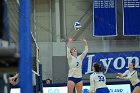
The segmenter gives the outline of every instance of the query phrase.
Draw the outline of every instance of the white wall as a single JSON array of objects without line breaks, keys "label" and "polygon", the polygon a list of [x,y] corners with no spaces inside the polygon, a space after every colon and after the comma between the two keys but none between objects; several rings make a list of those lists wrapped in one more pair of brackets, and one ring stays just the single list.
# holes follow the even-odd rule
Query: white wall
[{"label": "white wall", "polygon": [[39,59],[42,65],[42,76],[43,80],[47,78],[53,79],[52,78],[52,43],[43,42],[39,42],[38,44],[39,48]]},{"label": "white wall", "polygon": [[40,42],[38,43],[39,49],[39,59],[42,65],[42,70],[43,78],[42,76],[43,80],[48,78],[52,79],[52,74],[53,76],[52,69],[53,69],[52,66],[52,57],[55,56],[66,56],[66,51],[65,42],[59,43],[45,42]]}]

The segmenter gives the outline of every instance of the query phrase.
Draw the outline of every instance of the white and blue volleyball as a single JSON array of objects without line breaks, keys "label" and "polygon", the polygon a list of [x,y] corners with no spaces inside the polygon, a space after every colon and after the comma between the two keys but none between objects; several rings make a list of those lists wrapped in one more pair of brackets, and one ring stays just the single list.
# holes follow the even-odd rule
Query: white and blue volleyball
[{"label": "white and blue volleyball", "polygon": [[80,22],[74,22],[74,24],[73,25],[75,30],[79,30],[82,26],[81,26]]}]

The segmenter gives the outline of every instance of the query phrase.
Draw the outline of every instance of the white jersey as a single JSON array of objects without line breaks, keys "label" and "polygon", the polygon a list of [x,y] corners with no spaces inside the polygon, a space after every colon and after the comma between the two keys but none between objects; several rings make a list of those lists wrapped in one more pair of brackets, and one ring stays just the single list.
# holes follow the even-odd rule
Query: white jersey
[{"label": "white jersey", "polygon": [[106,88],[107,87],[106,84],[106,79],[105,75],[101,72],[92,72],[94,73],[90,75],[90,92],[96,91],[96,89],[101,88]]},{"label": "white jersey", "polygon": [[80,55],[76,57],[72,56],[70,52],[70,50],[67,46],[67,56],[69,67],[68,77],[70,77],[81,78],[82,76],[82,62],[84,58],[88,51],[88,47],[86,45],[84,52]]},{"label": "white jersey", "polygon": [[140,80],[138,78],[137,71],[135,70],[131,72],[128,70],[127,70],[121,75],[125,76],[124,79],[129,79],[132,85],[136,85],[139,81],[140,83]]}]

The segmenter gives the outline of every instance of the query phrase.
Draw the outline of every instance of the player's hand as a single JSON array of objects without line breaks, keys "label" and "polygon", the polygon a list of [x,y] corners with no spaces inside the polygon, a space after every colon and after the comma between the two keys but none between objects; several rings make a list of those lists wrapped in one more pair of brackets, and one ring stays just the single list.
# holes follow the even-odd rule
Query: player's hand
[{"label": "player's hand", "polygon": [[116,76],[116,78],[121,79],[122,79],[124,78],[120,76]]},{"label": "player's hand", "polygon": [[72,42],[74,40],[71,38],[66,39],[69,41],[67,42]]},{"label": "player's hand", "polygon": [[117,76],[115,77],[119,79],[121,77]]},{"label": "player's hand", "polygon": [[81,42],[87,42],[85,38],[83,38],[79,40],[83,41]]},{"label": "player's hand", "polygon": [[121,73],[116,73],[119,75],[121,75]]},{"label": "player's hand", "polygon": [[83,39],[79,39],[83,42],[84,46],[89,46],[87,44],[87,40],[85,38],[81,38]]},{"label": "player's hand", "polygon": [[16,85],[16,82],[12,80],[9,80],[9,83],[13,85],[13,86]]},{"label": "player's hand", "polygon": [[118,76],[123,77],[122,73],[118,73]]}]

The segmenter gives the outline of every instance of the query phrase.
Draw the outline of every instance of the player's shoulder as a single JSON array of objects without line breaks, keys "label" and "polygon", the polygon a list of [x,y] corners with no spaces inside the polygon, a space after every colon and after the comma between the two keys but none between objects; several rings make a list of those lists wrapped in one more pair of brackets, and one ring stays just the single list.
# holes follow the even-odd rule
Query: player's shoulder
[{"label": "player's shoulder", "polygon": [[96,72],[94,72],[89,76],[92,77],[96,75]]},{"label": "player's shoulder", "polygon": [[138,73],[137,70],[134,70],[133,73]]},{"label": "player's shoulder", "polygon": [[97,72],[96,74],[97,76],[102,75],[104,75],[103,72]]}]

